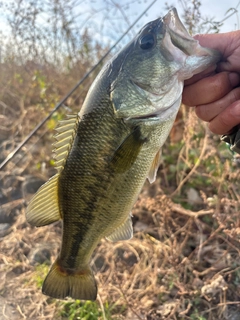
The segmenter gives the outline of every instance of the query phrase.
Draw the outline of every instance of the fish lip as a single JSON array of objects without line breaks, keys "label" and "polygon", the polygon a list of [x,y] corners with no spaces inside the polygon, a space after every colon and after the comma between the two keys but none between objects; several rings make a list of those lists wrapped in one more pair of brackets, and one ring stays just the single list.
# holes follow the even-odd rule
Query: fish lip
[{"label": "fish lip", "polygon": [[193,39],[189,34],[187,30],[181,21],[178,15],[176,8],[173,7],[173,8],[169,10],[169,11],[162,19],[164,23],[167,27],[171,34],[172,33],[173,33],[179,36],[185,40],[192,41],[190,42],[195,41],[193,42],[197,41]]},{"label": "fish lip", "polygon": [[162,19],[170,36],[173,45],[179,49],[184,53],[189,56],[193,55],[196,56],[210,56],[213,54],[213,50],[206,48],[200,46],[198,41],[196,40],[190,35],[180,19],[177,12],[176,8],[173,8],[169,10],[169,11]]}]

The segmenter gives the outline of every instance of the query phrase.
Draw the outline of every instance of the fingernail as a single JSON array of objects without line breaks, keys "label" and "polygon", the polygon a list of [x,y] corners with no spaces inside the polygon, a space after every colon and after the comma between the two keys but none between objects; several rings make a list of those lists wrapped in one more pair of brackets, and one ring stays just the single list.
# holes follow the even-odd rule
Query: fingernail
[{"label": "fingernail", "polygon": [[238,73],[230,73],[229,76],[229,80],[231,84],[232,87],[237,87],[235,86],[239,85],[240,81],[240,77]]}]

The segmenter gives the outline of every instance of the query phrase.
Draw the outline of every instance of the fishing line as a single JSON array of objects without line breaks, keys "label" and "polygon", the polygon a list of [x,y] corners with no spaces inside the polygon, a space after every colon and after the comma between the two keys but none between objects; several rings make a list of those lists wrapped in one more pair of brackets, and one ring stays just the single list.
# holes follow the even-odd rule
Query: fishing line
[{"label": "fishing line", "polygon": [[103,61],[109,54],[119,43],[125,36],[134,26],[144,15],[153,5],[157,0],[153,0],[149,5],[138,17],[128,28],[116,42],[110,48],[97,63],[91,68],[89,72],[86,73],[83,77],[55,107],[54,108],[48,115],[48,116],[41,121],[32,131],[6,158],[0,165],[0,170],[4,168],[8,163],[21,149],[31,138],[50,118],[72,94],[89,76]]}]

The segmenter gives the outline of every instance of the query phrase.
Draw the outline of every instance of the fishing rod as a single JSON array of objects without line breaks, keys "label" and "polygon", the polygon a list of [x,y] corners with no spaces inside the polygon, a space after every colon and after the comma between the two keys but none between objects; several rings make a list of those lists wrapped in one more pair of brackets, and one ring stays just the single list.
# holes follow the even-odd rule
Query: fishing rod
[{"label": "fishing rod", "polygon": [[50,118],[62,105],[72,94],[89,76],[103,61],[109,54],[119,43],[125,36],[134,26],[147,12],[153,5],[157,0],[153,0],[146,8],[138,17],[128,28],[122,35],[110,48],[102,57],[90,70],[90,71],[85,74],[79,81],[69,92],[53,109],[29,134],[6,158],[0,165],[0,170],[2,170],[13,158],[21,149],[31,138]]}]

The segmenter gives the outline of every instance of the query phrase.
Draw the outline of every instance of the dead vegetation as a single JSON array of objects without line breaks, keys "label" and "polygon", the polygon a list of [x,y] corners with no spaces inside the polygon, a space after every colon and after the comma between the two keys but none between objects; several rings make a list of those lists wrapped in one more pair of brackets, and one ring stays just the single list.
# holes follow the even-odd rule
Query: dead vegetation
[{"label": "dead vegetation", "polygon": [[[184,110],[180,131],[184,127],[183,139],[173,144],[169,141],[164,148],[163,161],[160,167],[157,180],[153,185],[146,184],[133,210],[134,220],[134,238],[130,241],[113,244],[104,240],[99,245],[93,257],[92,265],[97,278],[99,289],[98,299],[94,306],[78,301],[59,302],[42,295],[41,284],[59,249],[61,237],[61,223],[36,229],[28,225],[24,216],[26,205],[21,192],[15,201],[7,198],[1,208],[1,215],[5,224],[9,223],[9,227],[1,238],[0,269],[1,284],[0,291],[0,304],[2,308],[2,317],[8,319],[153,319],[239,319],[240,307],[240,252],[239,180],[239,165],[238,158],[234,158],[225,145],[220,145],[215,137],[210,137],[205,128],[194,116],[192,112]],[[46,159],[51,158],[49,148],[42,145],[34,157],[27,155],[21,166],[12,164],[1,174],[2,191],[5,195],[14,193],[14,188],[24,191],[25,197],[29,197],[30,191],[28,183],[30,174],[38,175],[42,166],[36,167],[35,159],[40,159],[41,153],[45,153],[45,173],[50,169]],[[196,125],[199,126],[198,137],[194,136]],[[81,315],[80,310],[85,310],[86,315]],[[21,173],[12,175],[14,171]]]},{"label": "dead vegetation", "polygon": [[[57,301],[41,294],[41,286],[44,278],[59,249],[61,238],[61,223],[39,228],[32,227],[25,221],[25,211],[28,201],[37,188],[54,173],[52,158],[52,148],[54,129],[58,120],[64,117],[66,113],[78,112],[92,78],[89,83],[80,88],[60,111],[55,114],[0,174],[0,319],[71,319],[80,319],[91,320],[100,319],[155,320],[159,319],[220,320],[240,320],[240,187],[239,180],[240,158],[230,152],[226,144],[219,142],[219,138],[210,134],[205,125],[196,118],[193,111],[183,106],[169,139],[163,149],[163,155],[156,182],[152,185],[146,183],[133,210],[134,236],[132,240],[113,244],[103,239],[93,255],[92,264],[98,282],[99,292],[96,303],[69,300],[65,301]],[[54,106],[77,80],[82,76],[92,63],[90,41],[86,34],[83,54],[84,64],[79,60],[63,71],[50,63],[40,66],[32,60],[19,64],[10,55],[1,63],[0,84],[0,160],[1,162]],[[107,49],[99,46],[99,55]]]}]

